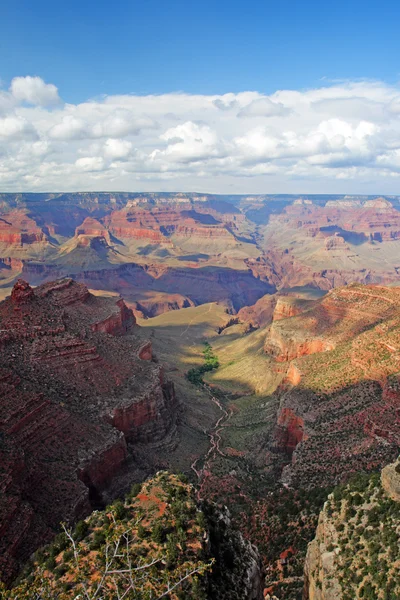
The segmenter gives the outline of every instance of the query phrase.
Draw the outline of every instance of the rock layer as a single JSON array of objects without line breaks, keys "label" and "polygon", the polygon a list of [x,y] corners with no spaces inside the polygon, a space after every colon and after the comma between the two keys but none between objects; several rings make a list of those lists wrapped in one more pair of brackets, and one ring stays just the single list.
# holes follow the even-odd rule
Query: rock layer
[{"label": "rock layer", "polygon": [[164,377],[161,366],[152,362],[151,346],[135,336],[137,326],[132,312],[121,299],[97,297],[90,294],[86,287],[68,278],[32,288],[23,280],[17,281],[10,298],[0,304],[0,452],[3,469],[0,473],[0,565],[2,576],[6,581],[15,575],[21,562],[39,545],[50,538],[61,520],[73,520],[87,513],[120,468],[128,455],[127,440],[131,444],[162,440],[174,425],[176,404],[173,385]]}]

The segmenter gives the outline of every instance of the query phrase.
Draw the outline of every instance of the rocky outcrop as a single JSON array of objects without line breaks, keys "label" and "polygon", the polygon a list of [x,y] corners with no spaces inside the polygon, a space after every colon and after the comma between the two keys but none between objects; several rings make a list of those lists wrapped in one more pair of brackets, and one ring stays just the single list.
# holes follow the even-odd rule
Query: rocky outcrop
[{"label": "rocky outcrop", "polygon": [[[400,584],[398,576],[398,561],[400,537],[399,531],[400,519],[399,505],[400,495],[393,496],[393,476],[398,478],[395,463],[384,468],[381,475],[359,476],[357,480],[334,490],[329,496],[320,514],[315,538],[308,547],[304,570],[305,580],[303,600],[331,600],[389,597],[397,598],[400,592]],[[376,569],[375,564],[378,555],[380,568]],[[397,489],[398,481],[394,485]]]},{"label": "rocky outcrop", "polygon": [[152,298],[141,298],[140,301],[130,302],[129,305],[135,315],[139,318],[151,318],[172,310],[178,310],[195,306],[195,303],[189,298],[179,294],[165,293],[161,292],[159,293],[154,293]]},{"label": "rocky outcrop", "polygon": [[331,350],[334,348],[333,342],[320,338],[316,338],[300,335],[296,336],[293,331],[291,336],[287,335],[286,331],[280,327],[274,322],[269,329],[264,346],[265,352],[274,358],[278,362],[288,362],[300,357]]},{"label": "rocky outcrop", "polygon": [[218,508],[212,505],[206,504],[202,506],[209,524],[210,548],[211,554],[214,555],[218,569],[210,579],[209,597],[224,600],[263,600],[263,587],[262,566],[260,556],[256,547],[243,538],[242,534],[235,530],[232,526],[230,513],[226,507]]},{"label": "rocky outcrop", "polygon": [[395,463],[391,464],[387,466],[382,470],[381,477],[381,483],[383,488],[388,496],[393,500],[400,503],[400,459]]},{"label": "rocky outcrop", "polygon": [[153,356],[152,345],[150,341],[146,341],[142,346],[141,345],[138,351],[138,357],[142,360],[152,360]]},{"label": "rocky outcrop", "polygon": [[340,600],[343,598],[342,591],[337,575],[335,565],[335,561],[337,554],[337,534],[334,523],[332,523],[324,510],[320,515],[315,539],[309,544],[306,558],[304,574],[305,578],[305,584],[303,600]]},{"label": "rocky outcrop", "polygon": [[162,368],[151,360],[151,345],[140,337],[135,337],[134,316],[121,299],[92,296],[86,287],[69,278],[32,288],[26,281],[18,280],[9,298],[0,304],[0,445],[1,463],[6,466],[0,473],[0,569],[4,580],[9,581],[16,573],[20,565],[33,550],[51,537],[61,521],[72,521],[84,515],[101,501],[101,496],[129,455],[128,444],[161,441],[166,434],[172,435],[175,426],[176,402],[173,385],[163,375]]},{"label": "rocky outcrop", "polygon": [[237,315],[239,322],[246,324],[249,329],[255,329],[269,325],[272,321],[277,301],[276,294],[272,295],[268,294],[259,299],[254,305],[244,307],[239,310]]},{"label": "rocky outcrop", "polygon": [[82,236],[86,236],[101,237],[105,239],[110,244],[110,236],[108,231],[105,226],[101,224],[98,220],[91,217],[86,217],[82,224],[75,229],[75,237]]},{"label": "rocky outcrop", "polygon": [[[52,600],[64,593],[66,585],[73,597],[98,595],[99,589],[102,600],[113,600],[118,596],[126,596],[133,587],[136,598],[145,598],[150,588],[154,597],[219,599],[224,600],[263,600],[261,562],[257,549],[244,539],[233,526],[227,509],[196,502],[195,489],[179,477],[163,471],[139,485],[138,493],[128,495],[109,505],[106,510],[98,510],[76,528],[74,553],[67,539],[60,549],[59,541],[62,535],[50,546],[43,547],[31,566],[29,579],[25,573],[10,592],[4,591],[4,600],[41,595],[42,600]],[[63,568],[56,571],[49,567],[49,560],[55,553]],[[118,540],[125,542],[129,531],[129,543],[119,544],[118,553],[110,553],[108,548]],[[158,564],[156,569],[145,568],[149,564]],[[185,512],[176,517],[180,505]],[[83,550],[94,546],[96,551],[87,552]],[[133,560],[141,566],[132,569]],[[111,528],[109,522],[111,516],[113,522]],[[174,542],[174,554],[170,549]],[[102,566],[107,563],[108,571]]]},{"label": "rocky outcrop", "polygon": [[279,411],[275,436],[276,448],[281,452],[285,453],[291,458],[297,446],[305,437],[304,428],[304,419],[296,414],[291,408],[283,408]]},{"label": "rocky outcrop", "polygon": [[127,307],[124,301],[121,299],[117,301],[113,312],[104,319],[91,325],[92,331],[95,332],[106,333],[115,336],[124,335],[131,331],[136,322],[133,312],[130,308]]}]

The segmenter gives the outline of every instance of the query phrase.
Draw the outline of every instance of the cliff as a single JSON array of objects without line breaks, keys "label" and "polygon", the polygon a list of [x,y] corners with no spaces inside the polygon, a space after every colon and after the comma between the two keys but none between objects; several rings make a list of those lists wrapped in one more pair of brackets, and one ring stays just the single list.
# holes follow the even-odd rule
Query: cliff
[{"label": "cliff", "polygon": [[137,327],[133,313],[120,298],[93,297],[85,286],[67,278],[32,288],[23,280],[17,281],[10,297],[0,304],[0,393],[2,400],[0,419],[0,452],[4,468],[0,473],[0,567],[2,578],[8,581],[16,574],[20,565],[36,547],[51,538],[60,521],[71,521],[88,513],[91,507],[101,503],[102,494],[129,456],[131,448],[138,443],[156,442],[174,433],[176,402],[173,385],[165,378],[162,368],[152,361],[151,344],[135,334]]},{"label": "cliff", "polygon": [[[315,539],[309,544],[305,566],[305,577],[304,600],[339,600],[365,598],[377,599],[396,598],[400,596],[400,582],[398,576],[398,566],[400,558],[400,508],[399,497],[395,501],[388,487],[388,472],[396,472],[396,465],[390,465],[383,470],[381,482],[378,475],[360,476],[352,482],[335,489],[325,504],[320,516]],[[395,489],[400,484],[396,480]]]},{"label": "cliff", "polygon": [[271,368],[282,375],[282,381],[275,394],[280,400],[273,448],[286,456],[287,464],[283,470],[282,479],[285,483],[308,488],[338,483],[346,473],[381,468],[385,462],[395,457],[400,443],[400,427],[398,365],[398,325],[400,321],[400,294],[397,288],[378,287],[354,285],[332,291],[299,315],[273,322],[268,328],[264,348],[272,360]]},{"label": "cliff", "polygon": [[260,559],[256,549],[232,528],[228,512],[209,504],[200,505],[196,502],[194,488],[176,476],[161,472],[143,484],[134,486],[124,501],[118,501],[102,512],[97,511],[76,526],[74,531],[61,533],[53,544],[42,549],[35,556],[18,585],[9,591],[3,590],[2,598],[6,600],[17,597],[25,600],[37,594],[44,600],[51,600],[62,593],[64,598],[77,598],[83,591],[88,598],[97,593],[106,600],[122,597],[146,597],[149,589],[152,596],[160,598],[166,596],[172,600],[183,598],[195,598],[229,600],[262,600]]}]

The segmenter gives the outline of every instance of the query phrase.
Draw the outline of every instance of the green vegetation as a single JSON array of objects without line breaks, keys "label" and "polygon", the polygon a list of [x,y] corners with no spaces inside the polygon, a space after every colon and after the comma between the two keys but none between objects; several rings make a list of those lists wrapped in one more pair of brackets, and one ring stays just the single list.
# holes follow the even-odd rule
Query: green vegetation
[{"label": "green vegetation", "polygon": [[203,600],[208,583],[207,576],[211,569],[213,561],[204,542],[207,538],[207,523],[195,502],[193,488],[179,477],[165,473],[160,473],[144,484],[140,491],[136,485],[123,502],[119,500],[100,513],[96,511],[72,530],[63,525],[63,531],[50,546],[40,549],[21,577],[18,585],[11,590],[0,589],[1,600],[71,600],[75,598],[110,600],[121,598],[128,600],[154,600],[165,597],[171,600],[181,600],[188,597]]},{"label": "green vegetation", "polygon": [[347,485],[338,486],[330,496],[325,506],[326,515],[334,526],[334,535],[326,551],[335,551],[335,569],[342,591],[343,600],[358,598],[369,600],[394,600],[400,597],[400,581],[398,575],[398,566],[400,562],[400,504],[387,496],[382,488],[379,474],[359,475]]},{"label": "green vegetation", "polygon": [[204,342],[205,347],[203,351],[204,360],[204,364],[198,367],[190,369],[187,374],[187,378],[192,384],[199,385],[203,384],[203,375],[207,372],[212,371],[218,368],[219,364],[218,357],[215,355],[211,346],[208,342]]}]

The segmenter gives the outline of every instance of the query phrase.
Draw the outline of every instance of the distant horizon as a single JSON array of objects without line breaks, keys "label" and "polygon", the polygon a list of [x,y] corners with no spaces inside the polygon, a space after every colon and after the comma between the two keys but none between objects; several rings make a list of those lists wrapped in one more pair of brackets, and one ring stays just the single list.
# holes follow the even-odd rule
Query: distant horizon
[{"label": "distant horizon", "polygon": [[205,192],[197,190],[196,191],[178,190],[169,191],[165,190],[156,190],[146,191],[140,190],[136,191],[132,190],[85,190],[80,189],[67,191],[57,190],[35,191],[0,191],[0,196],[5,195],[25,195],[68,194],[127,194],[140,195],[165,194],[171,195],[178,194],[188,195],[221,196],[270,196],[274,197],[285,196],[294,196],[303,197],[307,196],[346,197],[384,197],[391,198],[400,197],[400,193],[396,194],[378,193],[321,193],[305,193],[295,192],[291,193],[281,192],[277,193],[269,192],[244,192],[240,193],[224,192]]}]

